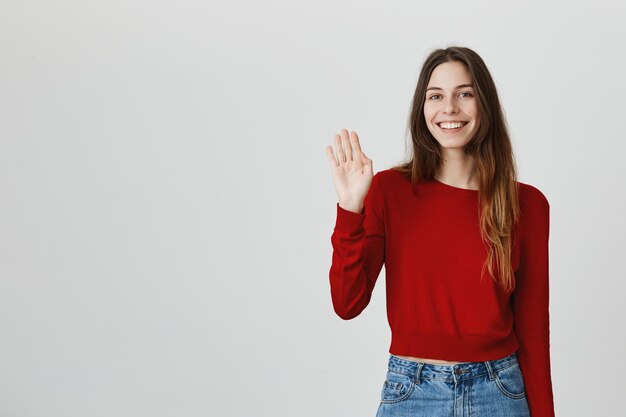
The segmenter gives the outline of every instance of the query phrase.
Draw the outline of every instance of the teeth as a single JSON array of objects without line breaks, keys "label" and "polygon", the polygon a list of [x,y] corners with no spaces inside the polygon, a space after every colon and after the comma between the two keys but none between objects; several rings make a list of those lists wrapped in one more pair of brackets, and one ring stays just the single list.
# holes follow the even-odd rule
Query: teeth
[{"label": "teeth", "polygon": [[465,122],[461,123],[440,123],[439,126],[446,129],[451,129],[460,127],[466,124],[468,122]]}]

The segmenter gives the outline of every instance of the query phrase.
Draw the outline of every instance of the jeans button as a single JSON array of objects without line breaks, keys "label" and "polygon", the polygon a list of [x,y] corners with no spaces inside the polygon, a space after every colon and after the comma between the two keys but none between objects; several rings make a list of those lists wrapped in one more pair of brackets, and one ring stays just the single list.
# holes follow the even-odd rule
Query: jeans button
[{"label": "jeans button", "polygon": [[460,368],[456,368],[455,370],[455,374],[457,375],[461,375],[463,372]]}]

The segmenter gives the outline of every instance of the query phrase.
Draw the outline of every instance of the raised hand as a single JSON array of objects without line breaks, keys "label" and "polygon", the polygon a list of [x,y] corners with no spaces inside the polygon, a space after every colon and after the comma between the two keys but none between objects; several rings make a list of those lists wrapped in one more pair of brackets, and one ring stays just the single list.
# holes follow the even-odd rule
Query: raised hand
[{"label": "raised hand", "polygon": [[363,209],[363,204],[373,178],[373,161],[366,156],[361,149],[357,133],[353,131],[349,134],[346,129],[342,129],[341,134],[335,134],[335,154],[331,145],[326,146],[327,153],[332,170],[333,178],[335,187],[339,201],[339,206],[349,211],[357,213],[361,213]]}]

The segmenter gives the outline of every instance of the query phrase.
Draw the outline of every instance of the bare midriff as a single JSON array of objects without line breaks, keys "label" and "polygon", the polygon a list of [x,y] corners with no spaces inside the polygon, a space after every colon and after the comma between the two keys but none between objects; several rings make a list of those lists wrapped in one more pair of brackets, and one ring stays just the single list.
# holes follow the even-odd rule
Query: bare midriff
[{"label": "bare midriff", "polygon": [[413,357],[409,356],[393,355],[396,356],[406,359],[414,361],[417,361],[426,363],[438,365],[453,365],[458,364],[463,362],[461,362],[448,361],[433,359],[425,358]]}]

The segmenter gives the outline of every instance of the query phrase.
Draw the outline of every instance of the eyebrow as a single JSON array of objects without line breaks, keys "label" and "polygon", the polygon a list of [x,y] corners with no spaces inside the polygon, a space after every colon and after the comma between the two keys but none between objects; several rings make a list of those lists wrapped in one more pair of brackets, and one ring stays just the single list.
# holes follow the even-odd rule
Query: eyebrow
[{"label": "eyebrow", "polygon": [[[455,89],[463,88],[464,87],[473,87],[473,84],[471,83],[465,83],[467,84],[462,84],[455,87]],[[430,87],[426,89],[426,91],[431,90],[442,90],[442,88],[438,87]]]}]

